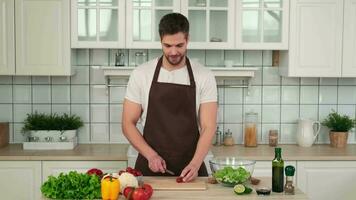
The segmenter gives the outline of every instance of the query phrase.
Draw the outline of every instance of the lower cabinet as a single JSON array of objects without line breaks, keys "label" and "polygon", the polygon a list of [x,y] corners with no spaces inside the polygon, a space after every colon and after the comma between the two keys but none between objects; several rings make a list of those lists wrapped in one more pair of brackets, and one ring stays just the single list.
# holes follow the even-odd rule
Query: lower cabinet
[{"label": "lower cabinet", "polygon": [[310,200],[354,200],[356,196],[356,161],[298,161],[297,170],[297,178],[298,182],[297,185],[303,192],[307,194]]},{"label": "lower cabinet", "polygon": [[0,161],[0,183],[1,199],[26,200],[36,200],[41,199],[41,194],[40,190],[41,184],[41,161]]},{"label": "lower cabinet", "polygon": [[85,172],[90,169],[93,168],[97,168],[102,169],[104,173],[108,173],[117,172],[121,169],[127,168],[126,167],[128,162],[124,161],[43,161],[42,164],[43,169],[42,172],[42,176],[43,182],[47,180],[48,176],[52,175],[56,176],[60,174],[62,172],[66,172],[64,173],[71,171]]}]

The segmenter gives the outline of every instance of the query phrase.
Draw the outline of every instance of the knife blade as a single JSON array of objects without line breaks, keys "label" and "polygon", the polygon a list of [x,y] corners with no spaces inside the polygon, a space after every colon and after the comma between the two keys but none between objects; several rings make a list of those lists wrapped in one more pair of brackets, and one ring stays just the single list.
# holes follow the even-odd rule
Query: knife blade
[{"label": "knife blade", "polygon": [[166,169],[165,172],[172,175],[175,175],[175,173],[170,170]]}]

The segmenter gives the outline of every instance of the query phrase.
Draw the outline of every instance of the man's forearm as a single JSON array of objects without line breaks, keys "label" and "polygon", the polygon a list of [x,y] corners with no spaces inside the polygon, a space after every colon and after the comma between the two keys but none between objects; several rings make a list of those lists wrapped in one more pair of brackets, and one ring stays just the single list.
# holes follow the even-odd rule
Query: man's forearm
[{"label": "man's forearm", "polygon": [[134,147],[137,151],[147,159],[157,154],[147,143],[144,139],[140,132],[134,124],[130,123],[123,123],[122,127],[124,134],[129,141]]},{"label": "man's forearm", "polygon": [[212,140],[214,136],[216,128],[215,126],[210,126],[212,127],[207,127],[201,130],[200,138],[199,139],[195,153],[193,158],[191,161],[191,163],[197,166],[200,166],[203,162],[210,148]]}]

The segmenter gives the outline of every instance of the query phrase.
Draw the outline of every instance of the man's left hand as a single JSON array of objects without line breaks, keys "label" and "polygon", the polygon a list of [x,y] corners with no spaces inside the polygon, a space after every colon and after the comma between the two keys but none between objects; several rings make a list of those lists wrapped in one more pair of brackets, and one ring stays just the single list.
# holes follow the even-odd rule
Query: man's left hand
[{"label": "man's left hand", "polygon": [[187,165],[183,170],[180,176],[181,177],[183,177],[183,182],[189,182],[195,179],[198,175],[198,173],[199,167],[195,165],[190,163],[190,164]]}]

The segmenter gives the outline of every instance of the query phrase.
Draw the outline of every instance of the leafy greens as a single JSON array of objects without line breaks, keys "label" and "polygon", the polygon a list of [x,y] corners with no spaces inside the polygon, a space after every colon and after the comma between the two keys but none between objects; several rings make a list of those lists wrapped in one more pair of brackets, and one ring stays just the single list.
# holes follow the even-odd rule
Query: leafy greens
[{"label": "leafy greens", "polygon": [[227,166],[222,169],[218,170],[214,173],[214,177],[215,177],[217,181],[228,184],[236,184],[243,183],[247,181],[251,174],[245,168],[241,167],[235,169],[230,166]]}]

